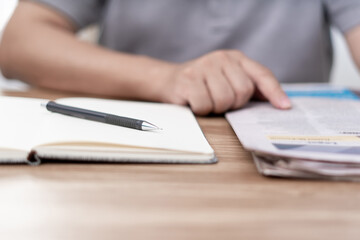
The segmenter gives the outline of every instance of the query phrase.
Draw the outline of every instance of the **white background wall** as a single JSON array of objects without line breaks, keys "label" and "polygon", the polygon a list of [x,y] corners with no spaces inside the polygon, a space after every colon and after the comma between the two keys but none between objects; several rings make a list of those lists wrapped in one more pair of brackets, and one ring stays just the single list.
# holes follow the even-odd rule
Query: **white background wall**
[{"label": "white background wall", "polygon": [[1,0],[0,3],[0,31],[8,20],[11,14],[17,3],[17,0]]},{"label": "white background wall", "polygon": [[349,50],[343,37],[337,29],[333,29],[332,33],[332,37],[334,44],[334,64],[331,76],[331,80],[334,84],[341,85],[357,87],[360,87],[360,75],[358,69],[355,65],[350,55]]},{"label": "white background wall", "polygon": [[[342,36],[338,31],[334,30],[333,33],[333,37],[335,52],[334,67],[332,72],[331,81],[335,84],[340,85],[351,86],[360,88],[360,76],[359,72],[356,68],[350,56],[349,51]],[[17,3],[17,0],[0,0],[0,36],[4,26],[10,17]],[[2,80],[0,75],[0,89],[4,84],[4,80]]]}]

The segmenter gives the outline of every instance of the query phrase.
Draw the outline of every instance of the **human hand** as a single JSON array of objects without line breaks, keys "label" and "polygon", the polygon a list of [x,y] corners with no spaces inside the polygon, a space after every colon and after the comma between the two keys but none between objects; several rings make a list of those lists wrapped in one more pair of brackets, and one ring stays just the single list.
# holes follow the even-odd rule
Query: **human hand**
[{"label": "human hand", "polygon": [[212,112],[217,113],[222,113],[232,109],[237,109],[245,105],[253,95],[256,90],[268,100],[274,107],[282,109],[287,109],[291,107],[290,101],[269,69],[250,59],[240,52],[235,50],[224,50],[213,52],[191,61],[181,64],[175,66],[169,78],[163,87],[163,101],[183,105],[189,104],[194,113],[198,115],[205,115]]}]

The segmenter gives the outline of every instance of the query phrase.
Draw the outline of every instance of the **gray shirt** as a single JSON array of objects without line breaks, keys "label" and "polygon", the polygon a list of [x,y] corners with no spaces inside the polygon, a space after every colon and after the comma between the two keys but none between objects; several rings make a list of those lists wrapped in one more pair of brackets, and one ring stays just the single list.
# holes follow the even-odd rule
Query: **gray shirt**
[{"label": "gray shirt", "polygon": [[189,60],[218,49],[237,49],[271,69],[280,82],[323,82],[328,81],[332,60],[332,49],[328,26],[332,24],[344,33],[360,24],[360,0],[35,0],[43,3],[59,12],[70,19],[75,25],[79,29],[96,22],[100,23],[101,29],[100,44],[111,49],[129,53],[146,55],[156,58],[176,62],[181,62]]}]

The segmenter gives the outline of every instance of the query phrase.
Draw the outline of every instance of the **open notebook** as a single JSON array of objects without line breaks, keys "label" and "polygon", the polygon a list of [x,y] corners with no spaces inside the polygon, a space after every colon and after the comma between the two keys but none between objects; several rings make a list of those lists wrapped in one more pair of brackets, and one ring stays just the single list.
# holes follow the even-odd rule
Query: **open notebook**
[{"label": "open notebook", "polygon": [[134,118],[146,120],[164,129],[157,131],[141,131],[72,117],[50,112],[40,105],[48,100],[40,99],[9,97],[0,97],[0,110],[1,114],[0,123],[0,163],[23,163],[38,164],[44,159],[109,162],[138,162],[161,163],[213,163],[217,161],[213,150],[204,136],[192,112],[186,107],[168,104],[86,98],[65,98],[56,100],[57,103]]}]

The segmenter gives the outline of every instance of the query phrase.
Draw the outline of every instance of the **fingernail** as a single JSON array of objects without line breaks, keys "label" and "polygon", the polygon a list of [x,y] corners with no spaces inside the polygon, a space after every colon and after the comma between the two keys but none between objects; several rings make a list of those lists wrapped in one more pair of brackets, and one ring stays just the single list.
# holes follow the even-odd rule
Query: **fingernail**
[{"label": "fingernail", "polygon": [[284,109],[292,108],[291,107],[291,103],[290,99],[286,96],[285,96],[281,98],[280,99],[279,103],[281,108]]}]

